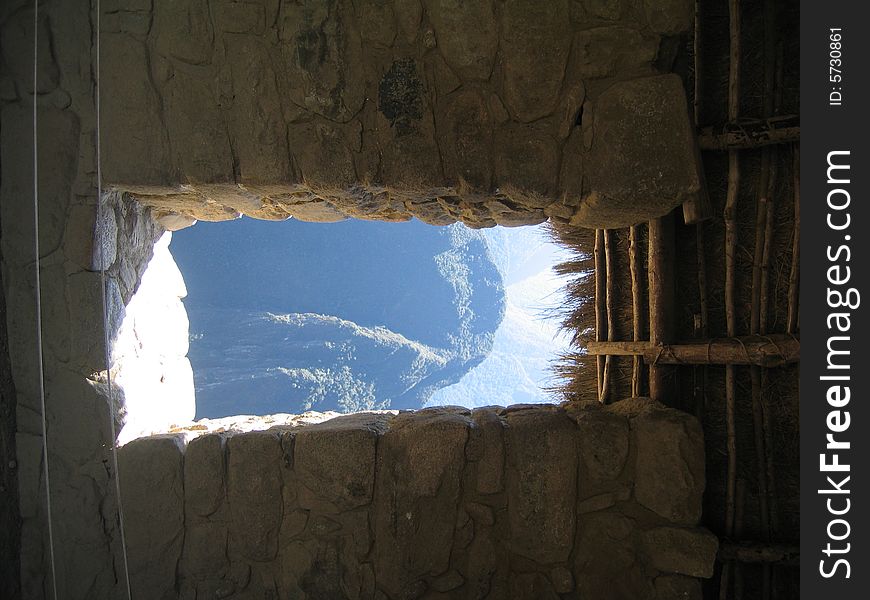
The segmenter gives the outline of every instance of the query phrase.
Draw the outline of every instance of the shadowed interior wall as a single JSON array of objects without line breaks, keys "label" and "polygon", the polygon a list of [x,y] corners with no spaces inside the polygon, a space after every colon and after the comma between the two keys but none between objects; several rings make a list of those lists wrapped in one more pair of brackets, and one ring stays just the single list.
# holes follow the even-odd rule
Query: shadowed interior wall
[{"label": "shadowed interior wall", "polygon": [[681,80],[669,72],[680,34],[692,28],[693,3],[683,0],[614,1],[522,0],[459,2],[452,0],[311,0],[299,3],[186,0],[182,2],[120,2],[102,18],[103,170],[105,184],[131,192],[173,225],[189,217],[207,220],[233,219],[240,213],[259,218],[332,221],[350,217],[384,220],[417,218],[439,226],[461,220],[472,227],[535,224],[548,219],[588,226],[624,226],[663,215],[700,189],[693,137]]},{"label": "shadowed interior wall", "polygon": [[[547,219],[597,226],[618,226],[663,214],[698,189],[683,87],[668,71],[677,37],[691,25],[691,2],[684,0],[492,2],[310,0],[297,4],[262,1],[102,2],[102,162],[105,185],[133,192],[142,203],[108,203],[104,221],[96,224],[95,14],[90,3],[50,0],[40,3],[35,32],[32,1],[12,0],[0,4],[0,193],[2,262],[8,344],[16,404],[16,469],[19,488],[21,581],[24,598],[47,598],[50,592],[35,324],[33,233],[33,36],[38,33],[36,90],[41,263],[48,440],[59,598],[115,598],[121,596],[119,536],[110,465],[109,406],[95,374],[105,368],[99,268],[106,267],[110,335],[114,333],[160,233],[203,219],[228,219],[242,212],[259,217],[329,221],[350,216],[391,220],[415,216],[433,224],[462,220],[475,227],[535,223]],[[457,452],[459,442],[444,442],[443,452]],[[103,264],[95,260],[95,240],[103,249]],[[534,570],[518,558],[517,573]],[[450,467],[464,473],[462,460]]]}]

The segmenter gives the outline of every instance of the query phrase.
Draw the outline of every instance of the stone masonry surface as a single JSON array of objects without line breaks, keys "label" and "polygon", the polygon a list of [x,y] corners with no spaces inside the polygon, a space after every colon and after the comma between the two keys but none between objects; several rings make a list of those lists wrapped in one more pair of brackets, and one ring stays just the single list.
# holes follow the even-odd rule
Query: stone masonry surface
[{"label": "stone masonry surface", "polygon": [[[550,598],[647,599],[701,599],[700,580],[712,576],[718,542],[715,536],[698,527],[704,483],[703,440],[699,423],[691,416],[643,399],[631,399],[606,407],[520,405],[477,409],[443,408],[396,413],[359,413],[308,424],[274,426],[268,417],[262,419],[263,430],[237,430],[196,424],[178,432],[138,439],[119,449],[134,598],[318,598],[364,600],[503,598],[533,600]],[[667,478],[647,463],[655,459],[681,475]]]},{"label": "stone masonry surface", "polygon": [[103,9],[103,172],[106,183],[133,194],[173,228],[181,219],[226,220],[242,214],[261,219],[296,219],[327,222],[348,218],[406,220],[413,217],[438,225],[461,221],[472,227],[536,224],[549,219],[586,226],[626,226],[664,214],[698,190],[697,168],[683,85],[669,70],[675,34],[686,32],[692,23],[691,2],[571,1],[343,0],[238,2],[187,0],[180,2],[123,2]]},{"label": "stone masonry surface", "polygon": [[[21,585],[24,599],[50,598],[36,351],[33,256],[32,37],[38,35],[37,103],[38,177],[47,420],[59,597],[69,599],[120,598],[121,555],[112,480],[108,407],[101,377],[104,350],[99,268],[106,265],[110,336],[114,334],[160,235],[198,220],[232,219],[242,213],[261,218],[327,221],[352,217],[391,220],[415,216],[434,225],[462,221],[474,227],[539,223],[547,218],[584,226],[622,226],[666,213],[698,188],[683,86],[669,71],[677,36],[691,28],[692,3],[687,0],[584,0],[460,2],[456,0],[248,0],[101,0],[101,126],[105,219],[96,223],[97,185],[95,87],[95,15],[93,3],[44,0],[34,32],[33,2],[9,0],[0,4],[0,236],[9,354],[17,404],[17,468],[21,517]],[[293,468],[274,462],[295,447],[285,437],[277,452],[268,433],[227,436],[217,456],[203,443],[201,455],[222,483],[199,481],[204,497],[190,501],[189,467],[196,453],[162,441],[154,462],[136,471],[166,492],[145,534],[156,536],[132,551],[155,561],[135,576],[161,578],[168,597],[218,573],[236,589],[257,590],[279,560],[289,564],[279,588],[377,590],[388,597],[486,596],[549,597],[605,587],[577,574],[626,569],[614,589],[690,591],[707,563],[664,575],[685,553],[649,557],[644,549],[685,539],[697,519],[694,499],[666,494],[671,477],[679,488],[701,475],[699,454],[673,463],[657,455],[695,445],[693,436],[662,415],[660,425],[679,437],[639,462],[637,447],[656,448],[657,427],[630,429],[637,420],[584,415],[603,424],[580,435],[561,410],[544,411],[385,417],[362,432],[356,424],[340,434],[360,455],[352,461],[328,452],[329,443],[312,433]],[[526,457],[558,462],[567,479],[531,467]],[[239,481],[280,502],[266,506],[240,492]],[[605,474],[623,465],[632,486],[613,486]],[[314,483],[310,473],[335,467],[345,475]],[[270,597],[221,587],[222,597]],[[430,552],[416,546],[419,538],[449,545]],[[127,465],[136,457],[133,445],[123,451]],[[418,438],[433,448],[419,458]],[[170,569],[170,556],[182,556],[178,569]],[[572,459],[559,448],[581,448]],[[145,529],[130,523],[134,540]]]}]

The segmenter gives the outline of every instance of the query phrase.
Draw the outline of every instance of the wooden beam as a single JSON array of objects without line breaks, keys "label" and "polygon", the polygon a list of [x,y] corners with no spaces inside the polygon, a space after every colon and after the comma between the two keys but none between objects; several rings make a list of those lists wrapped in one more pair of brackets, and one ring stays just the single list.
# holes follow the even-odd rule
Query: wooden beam
[{"label": "wooden beam", "polygon": [[719,338],[707,340],[694,340],[669,344],[654,344],[644,341],[588,342],[587,351],[589,355],[618,356],[642,356],[647,364],[679,365],[752,365],[771,368],[800,361],[800,342],[796,336],[785,334],[772,334],[765,336],[744,336],[732,338]]},{"label": "wooden beam", "polygon": [[592,355],[617,356],[638,356],[642,357],[652,346],[649,341],[625,341],[603,342],[593,342],[589,341],[586,348],[588,354]]},{"label": "wooden beam", "polygon": [[698,145],[702,151],[720,151],[739,150],[757,148],[778,144],[789,144],[799,141],[800,137],[799,115],[785,115],[763,119],[736,119],[726,123],[700,128],[698,135]]},{"label": "wooden beam", "polygon": [[718,561],[729,561],[733,560],[745,563],[758,564],[772,564],[798,567],[800,560],[800,550],[798,546],[774,543],[744,542],[728,542],[724,541],[719,544]]}]

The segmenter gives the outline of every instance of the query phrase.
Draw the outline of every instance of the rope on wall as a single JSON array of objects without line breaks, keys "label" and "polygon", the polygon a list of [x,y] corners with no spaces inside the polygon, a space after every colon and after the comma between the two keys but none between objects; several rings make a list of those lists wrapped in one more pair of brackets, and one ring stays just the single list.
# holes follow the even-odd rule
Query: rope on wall
[{"label": "rope on wall", "polygon": [[34,0],[33,37],[33,85],[32,108],[33,150],[33,196],[35,287],[37,363],[38,369],[42,435],[42,456],[46,503],[48,542],[52,591],[52,597],[57,600],[57,583],[55,561],[55,550],[51,499],[45,392],[45,373],[44,368],[40,265],[38,181],[38,117],[37,102],[38,80],[38,0]]},{"label": "rope on wall", "polygon": [[[109,410],[110,441],[118,517],[125,588],[128,600],[132,600],[123,508],[122,503],[117,451],[116,414],[112,384],[107,294],[106,264],[104,258],[105,249],[102,239],[98,236],[98,258],[100,270],[105,361]],[[104,205],[103,201],[101,160],[100,59],[101,21],[101,0],[96,0],[95,79],[95,142],[97,177],[97,226],[102,227]]]}]

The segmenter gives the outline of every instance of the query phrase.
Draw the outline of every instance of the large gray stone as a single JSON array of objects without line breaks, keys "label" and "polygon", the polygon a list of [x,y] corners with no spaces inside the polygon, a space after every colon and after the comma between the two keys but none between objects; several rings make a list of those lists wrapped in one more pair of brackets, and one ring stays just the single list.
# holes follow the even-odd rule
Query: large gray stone
[{"label": "large gray stone", "polygon": [[173,174],[169,168],[168,138],[160,113],[160,98],[153,84],[148,61],[148,52],[144,44],[124,34],[105,33],[101,42],[101,87],[102,91],[101,126],[103,132],[111,132],[106,136],[102,166],[104,182],[115,184],[136,184],[163,185],[169,184]]},{"label": "large gray stone", "polygon": [[375,554],[375,569],[378,585],[392,597],[401,597],[422,585],[424,577],[441,575],[448,570],[457,519],[457,504],[460,498],[464,453],[470,422],[466,416],[447,410],[427,410],[412,414],[403,413],[393,419],[389,429],[381,438],[378,448],[378,462],[374,512]]},{"label": "large gray stone", "polygon": [[537,573],[519,573],[510,576],[510,598],[513,600],[558,600],[559,596],[555,591],[551,583],[543,574]]},{"label": "large gray stone", "polygon": [[643,6],[647,21],[651,29],[659,33],[667,35],[675,35],[687,32],[691,29],[694,19],[694,3],[690,0],[643,0]]},{"label": "large gray stone", "polygon": [[133,590],[147,590],[150,598],[163,598],[175,591],[176,569],[181,554],[184,537],[183,444],[181,437],[166,435],[134,440],[118,450],[119,471],[130,572],[130,583]]},{"label": "large gray stone", "polygon": [[568,558],[573,544],[575,527],[575,505],[577,490],[577,431],[574,424],[562,410],[544,408],[536,408],[508,414],[505,434],[506,452],[506,474],[508,501],[508,515],[511,533],[510,547],[516,553],[544,564],[563,561]]},{"label": "large gray stone", "polygon": [[240,434],[230,437],[227,443],[228,461],[228,497],[232,518],[230,529],[229,546],[230,558],[241,557],[258,561],[267,561],[273,559],[277,552],[279,531],[283,513],[281,468],[284,462],[278,432],[266,431]]},{"label": "large gray stone", "polygon": [[480,431],[480,455],[477,461],[477,473],[476,490],[482,494],[494,494],[502,491],[504,483],[504,423],[495,410],[485,408],[473,410],[472,417],[475,427]]},{"label": "large gray stone", "polygon": [[694,528],[660,527],[645,532],[641,535],[644,552],[650,565],[662,572],[686,575],[693,577],[708,578],[713,576],[718,548],[718,538],[705,529]]},{"label": "large gray stone", "polygon": [[620,72],[631,72],[637,74],[653,74],[652,65],[656,58],[659,44],[659,38],[641,30],[623,26],[614,25],[584,30],[576,33],[574,39],[572,76],[584,79],[596,79],[608,77]]},{"label": "large gray stone", "polygon": [[572,30],[569,18],[568,0],[551,0],[545,3],[532,0],[507,0],[502,7],[502,33],[504,40],[503,50],[505,58],[505,99],[511,113],[521,122],[529,122],[547,115],[554,110],[565,75],[565,70],[571,43]]},{"label": "large gray stone", "polygon": [[225,466],[225,437],[220,434],[210,434],[196,438],[189,443],[185,454],[184,479],[185,508],[187,512],[200,516],[208,516],[218,510],[223,502],[226,495]]},{"label": "large gray stone", "polygon": [[648,598],[653,596],[652,582],[647,578],[635,547],[634,538],[636,523],[631,519],[610,510],[585,515],[578,521],[574,560],[574,577],[577,583],[577,591],[580,598],[594,598],[598,600],[631,600],[637,598]]},{"label": "large gray stone", "polygon": [[494,14],[492,0],[486,0],[479,2],[465,2],[461,0],[425,0],[425,7],[434,26],[434,35],[438,48],[450,66],[463,78],[485,80],[489,78],[498,48],[498,27]]},{"label": "large gray stone", "polygon": [[628,456],[630,436],[629,423],[625,417],[613,414],[594,406],[577,412],[574,417],[579,427],[579,451],[581,467],[581,495],[585,496],[599,492],[607,483],[619,478],[623,471]]},{"label": "large gray stone", "polygon": [[701,583],[697,578],[678,575],[663,575],[656,578],[654,582],[657,600],[703,600],[703,592]]},{"label": "large gray stone", "polygon": [[387,417],[363,413],[333,419],[321,424],[303,427],[296,432],[294,454],[294,469],[300,481],[322,499],[344,510],[366,505],[371,502],[373,491],[377,440],[386,427]]},{"label": "large gray stone", "polygon": [[279,36],[281,57],[283,61],[283,76],[287,78],[289,99],[296,105],[335,121],[346,122],[359,112],[365,100],[362,39],[347,11],[351,4],[330,0],[324,2],[282,3],[279,18]]},{"label": "large gray stone", "polygon": [[645,411],[633,418],[632,422],[637,450],[635,485],[635,496],[638,502],[674,523],[690,525],[696,524],[701,516],[705,477],[703,432],[697,420],[689,414],[672,409],[665,409],[660,407]]},{"label": "large gray stone", "polygon": [[206,522],[195,524],[186,524],[185,528],[184,545],[180,571],[183,577],[194,579],[208,579],[222,577],[228,567],[227,552],[227,524],[216,522]]},{"label": "large gray stone", "polygon": [[664,215],[700,189],[697,160],[694,151],[694,133],[691,127],[682,82],[676,75],[661,75],[616,83],[600,95],[595,103],[594,120],[594,141],[584,168],[592,192],[585,196],[571,221],[572,225],[592,228],[601,227],[624,227]]}]

